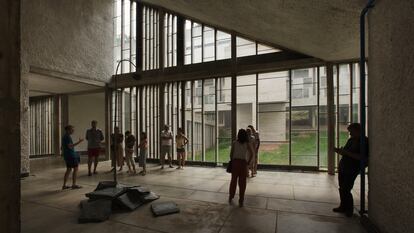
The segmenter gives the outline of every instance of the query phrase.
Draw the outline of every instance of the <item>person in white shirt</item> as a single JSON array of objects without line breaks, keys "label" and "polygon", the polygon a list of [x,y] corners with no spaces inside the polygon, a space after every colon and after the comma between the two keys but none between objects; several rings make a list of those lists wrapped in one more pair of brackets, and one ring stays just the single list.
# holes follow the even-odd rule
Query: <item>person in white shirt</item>
[{"label": "person in white shirt", "polygon": [[173,136],[170,130],[169,129],[168,125],[165,125],[163,130],[161,133],[161,153],[160,157],[161,165],[161,169],[164,169],[165,159],[165,154],[167,154],[168,155],[169,165],[170,168],[173,168],[172,163],[172,142]]},{"label": "person in white shirt", "polygon": [[237,140],[233,142],[231,149],[230,155],[231,163],[231,175],[232,175],[230,184],[229,189],[229,203],[231,204],[236,192],[237,184],[239,184],[239,206],[243,208],[244,202],[244,196],[246,188],[246,179],[248,175],[248,165],[252,160],[252,155],[254,154],[254,150],[249,142],[248,134],[245,129],[240,129],[237,136]]}]

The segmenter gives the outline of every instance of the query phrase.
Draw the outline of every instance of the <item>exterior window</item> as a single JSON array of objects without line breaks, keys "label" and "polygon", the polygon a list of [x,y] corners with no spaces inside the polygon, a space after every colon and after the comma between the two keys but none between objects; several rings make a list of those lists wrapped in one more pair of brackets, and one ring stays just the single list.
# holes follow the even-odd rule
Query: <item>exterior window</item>
[{"label": "exterior window", "polygon": [[59,142],[55,142],[53,136],[54,122],[53,124],[54,101],[53,97],[46,97],[44,98],[41,97],[37,98],[31,98],[29,101],[29,114],[30,112],[29,121],[30,125],[29,129],[30,137],[30,149],[29,153],[31,157],[45,155],[49,155],[54,154],[54,143],[61,143]]}]

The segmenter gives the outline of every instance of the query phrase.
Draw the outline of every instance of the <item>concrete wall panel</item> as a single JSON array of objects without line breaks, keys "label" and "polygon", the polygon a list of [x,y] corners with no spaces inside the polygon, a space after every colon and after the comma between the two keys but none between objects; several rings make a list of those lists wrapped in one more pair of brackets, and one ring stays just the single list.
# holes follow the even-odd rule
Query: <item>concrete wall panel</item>
[{"label": "concrete wall panel", "polygon": [[21,16],[22,26],[22,68],[24,73],[28,72],[31,66],[53,71],[57,71],[90,79],[102,81],[109,81],[112,74],[113,67],[112,63],[113,53],[113,0],[64,0],[60,1],[52,0],[22,0],[22,12]]},{"label": "concrete wall panel", "polygon": [[76,151],[87,151],[87,142],[85,137],[87,128],[88,130],[91,126],[91,120],[98,120],[98,128],[102,130],[102,131],[105,136],[105,93],[93,93],[95,94],[73,95],[69,95],[68,99],[69,105],[69,123],[75,127],[75,131],[72,137],[73,140],[76,141],[80,138],[82,138],[86,140],[77,146]]},{"label": "concrete wall panel", "polygon": [[0,179],[2,183],[0,189],[0,231],[9,233],[20,232],[20,140],[20,114],[21,110],[20,99],[20,19],[20,1],[14,0],[0,0],[0,14],[1,18],[0,23],[0,122]]},{"label": "concrete wall panel", "polygon": [[369,52],[370,58],[368,62],[370,71],[369,96],[369,127],[370,143],[369,188],[369,218],[380,228],[381,232],[388,232],[403,233],[414,232],[414,147],[413,143],[414,131],[414,80],[413,82],[414,72],[413,66],[414,62],[414,19],[413,15],[414,1],[378,1],[369,18]]}]

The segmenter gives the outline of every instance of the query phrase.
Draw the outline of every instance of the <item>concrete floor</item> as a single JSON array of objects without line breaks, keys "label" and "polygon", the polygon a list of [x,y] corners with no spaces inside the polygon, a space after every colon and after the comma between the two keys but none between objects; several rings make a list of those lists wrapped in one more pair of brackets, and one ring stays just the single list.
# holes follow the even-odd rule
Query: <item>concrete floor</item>
[{"label": "concrete floor", "polygon": [[[175,201],[182,211],[178,214],[154,218],[150,210],[150,203],[132,212],[112,214],[108,221],[102,223],[78,224],[77,219],[79,212],[78,203],[85,198],[84,194],[91,191],[95,188],[98,181],[111,180],[111,175],[104,172],[109,170],[109,162],[104,162],[99,165],[100,174],[88,178],[85,165],[80,167],[79,183],[84,188],[77,190],[70,190],[60,191],[64,169],[52,169],[34,174],[21,181],[22,209],[21,217],[22,233],[49,233],[47,232],[72,233],[97,232],[101,233],[142,232],[234,232],[293,233],[316,232],[320,233],[361,232],[366,232],[359,223],[356,215],[352,218],[347,218],[331,212],[332,208],[337,206],[338,198],[336,177],[329,176],[325,173],[302,173],[259,171],[258,177],[249,179],[246,192],[245,207],[240,208],[236,205],[230,206],[227,202],[230,175],[221,168],[186,167],[185,170],[168,169],[160,170],[158,166],[150,165],[150,170],[147,176],[131,176],[124,172],[119,175],[119,182],[126,184],[135,185],[139,184],[147,187],[161,196],[158,201]],[[354,194],[358,195],[357,188]]]}]

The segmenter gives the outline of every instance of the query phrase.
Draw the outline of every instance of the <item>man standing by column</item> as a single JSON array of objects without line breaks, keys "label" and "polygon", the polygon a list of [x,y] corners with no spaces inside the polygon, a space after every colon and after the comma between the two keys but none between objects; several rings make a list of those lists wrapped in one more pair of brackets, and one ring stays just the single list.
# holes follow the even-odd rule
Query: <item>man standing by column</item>
[{"label": "man standing by column", "polygon": [[[352,217],[354,208],[353,197],[351,191],[354,185],[354,182],[360,172],[360,161],[363,155],[361,155],[360,141],[361,131],[361,127],[359,123],[352,123],[347,128],[349,132],[350,136],[345,146],[340,148],[335,148],[335,152],[343,156],[342,157],[339,163],[338,172],[338,177],[340,200],[340,206],[332,210],[335,212],[344,213],[347,217]],[[365,149],[368,157],[368,142]],[[369,138],[366,138],[367,143]]]},{"label": "man standing by column", "polygon": [[92,175],[91,170],[92,162],[94,162],[94,167],[93,174],[97,174],[97,171],[96,171],[98,163],[98,159],[101,149],[101,144],[104,139],[103,132],[99,129],[97,129],[97,122],[98,121],[94,120],[90,123],[92,128],[87,130],[86,135],[86,137],[85,137],[88,142],[88,175],[90,176]]},{"label": "man standing by column", "polygon": [[160,158],[161,162],[161,169],[164,169],[165,158],[165,154],[167,154],[168,155],[169,165],[170,168],[173,168],[172,163],[172,141],[173,137],[171,131],[169,131],[169,129],[168,125],[165,125],[163,130],[161,133],[161,154]]}]

